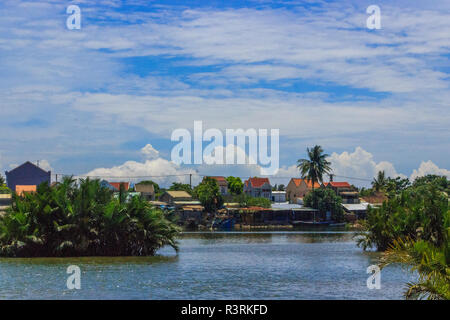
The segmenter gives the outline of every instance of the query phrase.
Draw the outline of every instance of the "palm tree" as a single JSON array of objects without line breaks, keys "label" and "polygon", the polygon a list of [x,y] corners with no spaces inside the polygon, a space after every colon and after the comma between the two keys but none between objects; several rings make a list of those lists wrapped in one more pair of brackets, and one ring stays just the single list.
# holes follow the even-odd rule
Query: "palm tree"
[{"label": "palm tree", "polygon": [[324,153],[321,146],[316,145],[311,149],[307,148],[308,159],[300,159],[296,162],[298,163],[297,168],[299,168],[302,178],[305,179],[306,178],[312,182],[312,188],[314,193],[314,184],[317,182],[323,182],[323,175],[331,172],[330,162],[325,159],[330,155]]},{"label": "palm tree", "polygon": [[378,171],[377,177],[373,179],[372,183],[372,187],[377,191],[379,191],[386,186],[387,182],[387,180],[385,176],[385,172],[383,171]]},{"label": "palm tree", "polygon": [[410,238],[406,238],[406,240],[397,239],[384,254],[382,258],[382,267],[392,263],[399,263],[406,266],[409,270],[418,274],[418,282],[408,283],[404,296],[407,299],[450,300],[450,271],[449,267],[450,261],[450,248],[447,237],[445,243],[441,246],[436,246],[424,240],[414,240]]}]

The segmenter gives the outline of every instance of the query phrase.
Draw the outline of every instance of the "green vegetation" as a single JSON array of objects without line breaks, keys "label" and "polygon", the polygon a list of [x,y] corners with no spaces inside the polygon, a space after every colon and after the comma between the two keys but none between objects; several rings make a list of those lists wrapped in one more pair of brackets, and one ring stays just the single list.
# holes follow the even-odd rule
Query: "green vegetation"
[{"label": "green vegetation", "polygon": [[385,179],[384,183],[380,183],[379,175],[373,189],[384,190],[389,196],[380,208],[369,208],[366,221],[363,222],[364,232],[359,235],[358,244],[365,250],[369,248],[375,248],[379,251],[384,251],[382,260],[383,266],[393,263],[399,263],[407,266],[410,270],[418,273],[419,277],[418,282],[410,283],[404,297],[408,299],[450,299],[450,247],[449,243],[450,231],[450,210],[448,202],[448,192],[449,182],[447,178],[433,175],[429,175],[415,180],[412,185],[404,179]]},{"label": "green vegetation", "polygon": [[331,172],[330,162],[325,159],[330,155],[324,153],[321,146],[316,145],[311,149],[307,148],[308,159],[300,159],[297,161],[298,165],[296,166],[300,169],[301,176],[304,180],[306,178],[312,182],[312,188],[314,191],[314,184],[318,182],[323,182],[323,175]]},{"label": "green vegetation", "polygon": [[384,202],[380,208],[369,208],[367,214],[367,219],[363,223],[364,229],[369,233],[364,233],[359,240],[359,244],[363,249],[374,248],[380,251],[385,251],[396,239],[409,237],[413,239],[420,239],[431,242],[437,246],[442,246],[446,232],[446,227],[444,221],[449,219],[448,196],[444,193],[440,191],[434,183],[429,184],[416,187],[411,187],[397,194],[390,196],[388,200]]},{"label": "green vegetation", "polygon": [[169,245],[178,250],[175,238],[179,231],[177,227],[165,217],[164,213],[137,197],[133,197],[128,201],[123,201],[127,197],[121,194],[116,200],[108,189],[101,187],[99,180],[81,180],[78,186],[73,178],[65,178],[62,183],[52,188],[45,183],[38,186],[37,193],[27,194],[23,197],[14,196],[12,206],[0,220],[0,256],[22,257],[87,256],[141,256],[154,255],[157,250],[165,245]]},{"label": "green vegetation", "polygon": [[248,195],[244,194],[242,194],[236,198],[241,208],[250,207],[256,207],[271,208],[271,201],[268,199],[260,197],[252,197]]},{"label": "green vegetation", "polygon": [[174,182],[169,188],[168,190],[171,191],[185,191],[189,193],[190,195],[194,195],[194,192],[190,184],[186,184]]},{"label": "green vegetation", "polygon": [[3,176],[0,173],[0,194],[7,194],[11,193],[11,190],[6,186],[6,182]]},{"label": "green vegetation", "polygon": [[384,254],[382,260],[382,267],[392,263],[399,263],[406,266],[412,272],[417,272],[418,276],[418,281],[407,284],[407,289],[404,294],[406,299],[450,300],[450,245],[448,241],[450,234],[449,231],[442,246],[436,246],[429,242],[424,240],[414,240],[410,238],[395,240],[388,250]]},{"label": "green vegetation", "polygon": [[311,192],[307,193],[304,198],[304,203],[306,207],[311,207],[315,209],[318,209],[320,214],[326,214],[326,212],[331,212],[331,217],[333,221],[340,222],[344,221],[344,212],[341,204],[342,202],[341,197],[337,196],[334,190],[327,188],[319,188],[321,189],[316,189]]},{"label": "green vegetation", "polygon": [[202,204],[207,212],[214,212],[223,206],[224,201],[223,197],[220,192],[220,189],[218,185],[216,180],[210,177],[205,177],[199,185],[195,187],[194,192],[195,195]]},{"label": "green vegetation", "polygon": [[234,195],[238,195],[242,194],[244,185],[241,179],[238,177],[237,177],[230,176],[226,178],[228,185],[228,189],[230,193]]}]

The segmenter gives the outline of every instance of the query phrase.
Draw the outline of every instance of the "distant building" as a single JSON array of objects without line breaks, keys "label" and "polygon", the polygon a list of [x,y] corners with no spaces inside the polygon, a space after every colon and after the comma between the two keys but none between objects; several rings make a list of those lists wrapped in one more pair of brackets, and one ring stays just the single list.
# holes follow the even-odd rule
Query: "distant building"
[{"label": "distant building", "polygon": [[359,194],[357,190],[356,192],[348,182],[339,182],[332,181],[328,182],[323,182],[322,187],[330,188],[336,192],[336,194],[342,198],[342,203],[345,204],[358,204],[360,203]]},{"label": "distant building", "polygon": [[192,201],[192,196],[188,193],[185,191],[167,191],[159,197],[159,201],[165,202],[170,205],[174,205],[176,201],[177,202],[187,202]]},{"label": "distant building", "polygon": [[135,185],[135,191],[141,193],[142,198],[143,198],[148,201],[152,201],[155,200],[155,192],[154,185],[152,184],[139,184],[139,183]]},{"label": "distant building", "polygon": [[115,189],[112,191],[118,192],[120,190],[120,186],[123,185],[125,191],[128,191],[130,187],[130,183],[128,182],[109,182],[109,184]]},{"label": "distant building", "polygon": [[275,203],[282,203],[286,202],[286,191],[272,191],[272,196],[271,201]]},{"label": "distant building", "polygon": [[227,195],[228,193],[228,182],[227,182],[225,177],[221,176],[211,176],[208,178],[211,178],[217,181],[220,191],[222,195]]},{"label": "distant building", "polygon": [[17,186],[21,186],[19,191],[29,191],[23,189],[32,189],[36,190],[36,187],[42,183],[46,183],[50,184],[51,180],[51,171],[46,171],[39,167],[28,161],[23,164],[10,171],[6,171],[5,173],[7,181],[7,185],[12,191],[17,192]]},{"label": "distant building", "polygon": [[268,178],[261,178],[253,177],[245,181],[244,186],[244,193],[253,197],[262,197],[271,200],[272,196],[272,187]]},{"label": "distant building", "polygon": [[[313,185],[311,180],[304,179],[298,178],[291,178],[291,179],[286,188],[286,192],[287,198],[290,203],[298,203],[307,193],[313,189]],[[321,185],[317,182],[314,183],[314,188],[316,189],[320,188]]]},{"label": "distant building", "polygon": [[100,186],[104,188],[106,188],[112,191],[117,191],[115,187],[111,185],[108,181],[104,180],[103,179],[100,183]]}]

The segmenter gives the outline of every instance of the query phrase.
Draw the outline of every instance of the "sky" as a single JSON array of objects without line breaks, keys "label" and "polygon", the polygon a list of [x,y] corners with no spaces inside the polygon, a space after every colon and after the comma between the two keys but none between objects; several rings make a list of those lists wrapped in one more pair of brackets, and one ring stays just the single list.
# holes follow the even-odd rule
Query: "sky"
[{"label": "sky", "polygon": [[[259,174],[258,165],[177,165],[170,161],[171,150],[177,144],[169,139],[176,128],[193,129],[194,120],[202,120],[205,128],[230,129],[280,129],[280,171],[271,178],[272,183],[287,183],[289,177],[299,176],[295,161],[306,156],[306,148],[320,144],[329,156],[337,180],[347,180],[357,185],[367,185],[379,169],[390,175],[413,178],[430,173],[450,176],[450,1],[264,1],[139,1],[71,1],[49,0],[37,1],[3,0],[0,4],[0,167],[3,172],[29,160],[60,174],[111,176],[155,176],[154,180],[166,185],[174,181],[187,182],[183,174],[255,176]],[[77,4],[81,10],[81,29],[69,30],[66,25],[67,6]],[[368,30],[366,7],[375,4],[381,8],[381,29]]]}]

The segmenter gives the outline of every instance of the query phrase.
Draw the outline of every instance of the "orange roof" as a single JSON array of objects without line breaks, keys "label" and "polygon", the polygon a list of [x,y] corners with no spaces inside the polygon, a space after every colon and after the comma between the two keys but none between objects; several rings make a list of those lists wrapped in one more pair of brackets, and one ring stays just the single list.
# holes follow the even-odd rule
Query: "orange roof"
[{"label": "orange roof", "polygon": [[[292,178],[292,180],[295,184],[298,187],[301,183],[303,181],[305,182],[308,188],[312,188],[312,182],[310,180],[298,178]],[[315,182],[314,187],[315,188],[320,188],[320,184],[317,182]]]},{"label": "orange roof", "polygon": [[291,180],[294,182],[297,187],[298,187],[303,180],[304,179],[296,178],[292,178]]},{"label": "orange roof", "polygon": [[[305,183],[307,184],[308,188],[312,188],[312,181],[310,180],[306,180],[305,178]],[[314,188],[320,188],[320,184],[317,182],[314,183]]]},{"label": "orange roof", "polygon": [[340,187],[349,187],[347,188],[351,187],[349,183],[347,182],[336,182],[332,181],[334,182],[330,182],[328,183],[332,185],[331,186],[339,188]]},{"label": "orange roof", "polygon": [[259,178],[255,177],[253,178],[249,178],[249,179],[245,181],[245,185],[248,186],[248,182],[251,182],[252,187],[260,187],[266,183],[270,185],[270,182],[268,178]]},{"label": "orange roof", "polygon": [[110,186],[111,185],[118,190],[120,190],[120,185],[123,184],[126,191],[127,190],[129,189],[129,184],[131,183],[127,182],[109,182]]},{"label": "orange roof", "polygon": [[36,192],[37,188],[37,186],[35,185],[16,185],[16,190],[15,190],[18,195],[23,195],[24,193],[35,192]]}]

